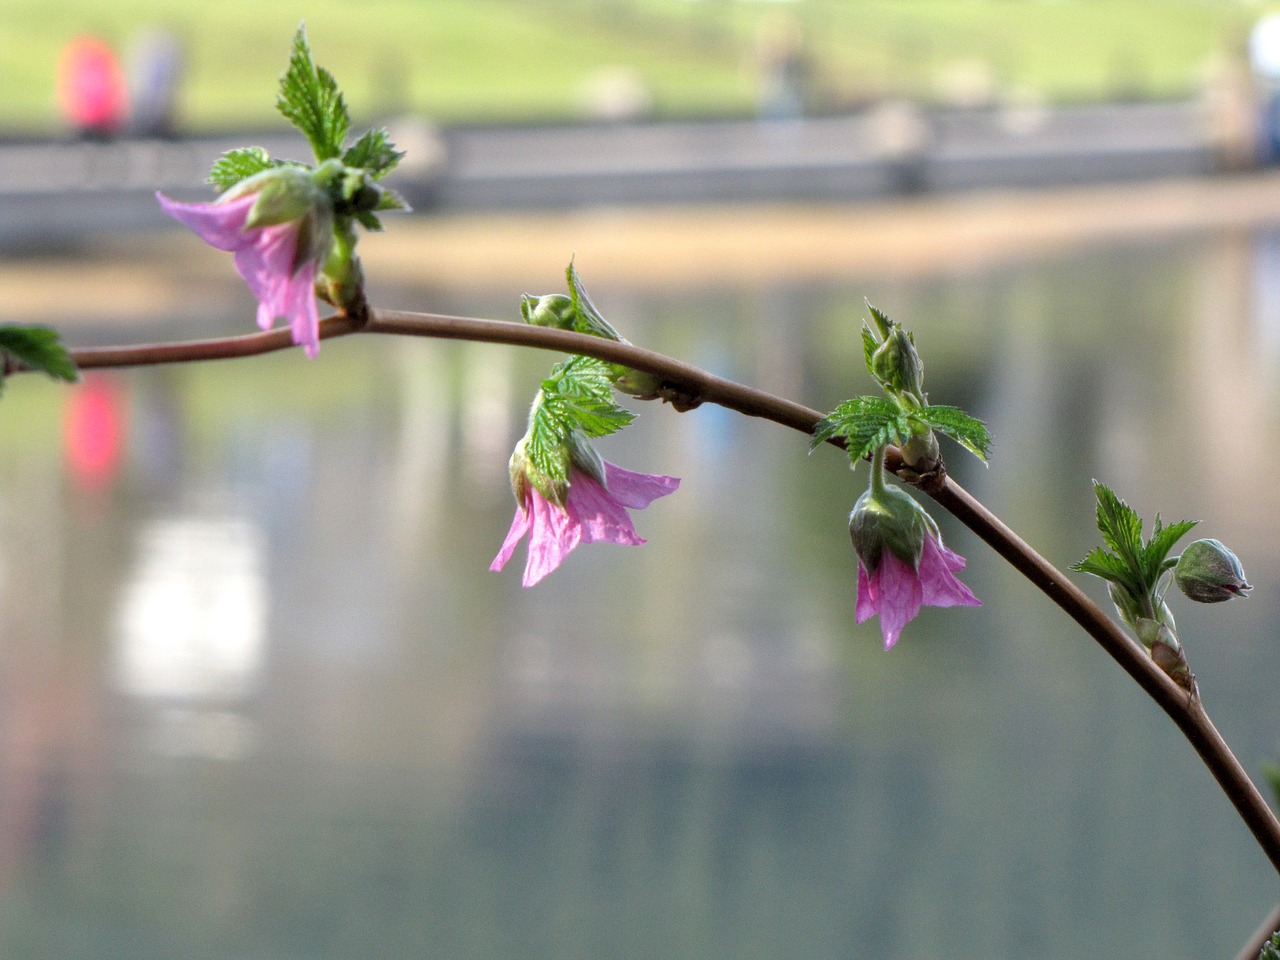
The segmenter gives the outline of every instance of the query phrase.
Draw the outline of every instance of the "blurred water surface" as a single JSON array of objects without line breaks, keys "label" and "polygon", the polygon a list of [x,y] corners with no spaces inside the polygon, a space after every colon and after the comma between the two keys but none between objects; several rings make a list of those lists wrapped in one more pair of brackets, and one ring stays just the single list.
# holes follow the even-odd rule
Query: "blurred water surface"
[{"label": "blurred water surface", "polygon": [[[96,375],[78,394],[28,377],[10,382],[0,414],[0,956],[31,958],[700,958],[1230,957],[1280,895],[1274,874],[1175,728],[1053,607],[964,530],[940,518],[983,608],[925,612],[886,655],[875,624],[852,624],[856,568],[844,522],[862,483],[832,450],[806,455],[804,437],[707,407],[685,414],[640,403],[641,422],[600,449],[623,467],[682,476],[683,488],[635,517],[647,547],[584,546],[534,591],[519,587],[523,549],[504,574],[486,572],[513,512],[505,462],[549,356],[497,347],[372,339],[328,343],[316,364],[292,353],[233,363]],[[630,339],[822,408],[867,389],[857,332],[864,295],[917,332],[932,397],[988,419],[998,446],[990,470],[949,452],[954,474],[1061,567],[1093,546],[1091,477],[1108,481],[1149,519],[1192,517],[1237,549],[1257,590],[1246,603],[1176,612],[1210,711],[1252,771],[1280,750],[1277,565],[1280,498],[1266,482],[1279,451],[1280,237],[1263,232],[1098,249],[991,271],[890,284],[871,279],[692,292],[593,286],[595,302]],[[402,291],[388,302],[464,314],[511,315],[510,296],[500,291],[446,302]],[[138,336],[182,335],[180,317]]]}]

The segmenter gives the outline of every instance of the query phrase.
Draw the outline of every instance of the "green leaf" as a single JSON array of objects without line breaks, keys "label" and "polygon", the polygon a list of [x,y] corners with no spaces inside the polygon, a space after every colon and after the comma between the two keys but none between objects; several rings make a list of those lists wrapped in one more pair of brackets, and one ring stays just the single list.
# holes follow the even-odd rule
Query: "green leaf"
[{"label": "green leaf", "polygon": [[1094,549],[1086,558],[1072,565],[1072,569],[1084,573],[1093,575],[1109,581],[1123,583],[1127,581],[1129,572],[1128,568],[1118,558],[1099,547]]},{"label": "green leaf", "polygon": [[288,68],[281,79],[276,108],[307,137],[319,162],[343,155],[342,146],[350,126],[350,116],[344,99],[332,74],[314,64],[304,26],[300,26],[296,34]]},{"label": "green leaf", "polygon": [[864,322],[862,326],[861,331],[865,365],[868,371],[874,377],[873,355],[879,344],[873,332],[868,324]]},{"label": "green leaf", "polygon": [[1105,544],[1136,574],[1143,569],[1142,521],[1135,511],[1116,496],[1114,492],[1104,484],[1094,480],[1095,493],[1097,498],[1096,522]]},{"label": "green leaf", "polygon": [[1179,539],[1196,526],[1198,521],[1181,521],[1165,526],[1157,515],[1149,541],[1142,538],[1142,519],[1104,483],[1093,481],[1097,502],[1097,524],[1105,544],[1113,553],[1097,548],[1082,561],[1074,565],[1074,569],[1123,585],[1135,598],[1148,598],[1154,606],[1163,591],[1159,589],[1160,582],[1169,569],[1168,554]]},{"label": "green leaf", "polygon": [[985,463],[990,453],[991,439],[984,422],[969,415],[957,407],[942,405],[929,405],[915,412],[914,416],[934,429],[959,443]]},{"label": "green leaf", "polygon": [[608,323],[594,306],[577,272],[572,259],[566,271],[572,307],[576,316],[573,329],[578,332],[618,341],[623,341],[615,329]]},{"label": "green leaf", "polygon": [[272,160],[265,149],[260,147],[248,147],[228,151],[215,161],[207,178],[208,182],[223,192],[243,181],[267,169],[283,165],[283,161]]},{"label": "green leaf", "polygon": [[374,180],[379,179],[394,168],[405,155],[403,151],[396,150],[390,141],[388,131],[384,128],[378,128],[367,132],[342,154],[342,161],[345,166],[365,169]]},{"label": "green leaf", "polygon": [[525,451],[533,470],[551,482],[549,486],[558,486],[567,482],[570,463],[568,448],[571,435],[576,432],[591,438],[603,437],[621,430],[635,420],[635,415],[614,403],[609,364],[594,358],[575,356],[553,368],[552,375],[543,381],[530,413],[529,428],[525,441]]},{"label": "green leaf", "polygon": [[876,325],[879,332],[878,339],[882,340],[888,337],[896,324],[882,311],[874,306],[868,301],[864,301]]},{"label": "green leaf", "polygon": [[851,461],[855,464],[878,448],[887,444],[902,444],[911,434],[911,419],[892,401],[884,397],[865,396],[853,398],[842,404],[818,424],[810,441],[810,449],[837,437],[845,440]]},{"label": "green leaf", "polygon": [[375,210],[383,211],[390,210],[399,210],[408,211],[412,209],[406,200],[396,192],[383,187],[381,196]]},{"label": "green leaf", "polygon": [[[557,367],[558,381],[555,387],[556,394],[564,404],[563,411],[574,427],[593,437],[601,437],[617,432],[634,421],[635,415],[614,402],[610,364],[597,359],[583,356],[576,356]],[[544,380],[543,391],[547,391],[549,382]]]},{"label": "green leaf", "polygon": [[1144,571],[1149,583],[1155,583],[1163,572],[1169,568],[1167,561],[1168,555],[1177,541],[1197,525],[1199,521],[1181,521],[1162,528],[1160,517],[1157,515],[1150,541],[1145,545],[1143,553]]},{"label": "green leaf", "polygon": [[[77,382],[79,378],[78,369],[55,329],[43,326],[7,324],[0,324],[0,354],[7,354],[27,368],[45,373],[52,378],[70,382]],[[0,387],[3,387],[3,374],[0,372]]]}]

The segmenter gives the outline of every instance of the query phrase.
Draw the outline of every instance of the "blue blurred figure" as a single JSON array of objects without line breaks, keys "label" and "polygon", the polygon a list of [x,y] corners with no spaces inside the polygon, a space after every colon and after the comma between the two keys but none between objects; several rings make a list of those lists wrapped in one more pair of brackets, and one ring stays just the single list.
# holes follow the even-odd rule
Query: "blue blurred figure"
[{"label": "blue blurred figure", "polygon": [[128,58],[130,97],[132,108],[132,125],[134,132],[142,136],[163,137],[172,135],[175,129],[177,112],[177,95],[184,67],[184,53],[181,40],[167,28],[153,27],[143,31],[131,41]]},{"label": "blue blurred figure", "polygon": [[1280,161],[1280,14],[1271,14],[1260,19],[1251,32],[1248,43],[1250,64],[1259,93],[1259,134],[1258,138],[1259,162],[1265,165],[1270,165]]}]

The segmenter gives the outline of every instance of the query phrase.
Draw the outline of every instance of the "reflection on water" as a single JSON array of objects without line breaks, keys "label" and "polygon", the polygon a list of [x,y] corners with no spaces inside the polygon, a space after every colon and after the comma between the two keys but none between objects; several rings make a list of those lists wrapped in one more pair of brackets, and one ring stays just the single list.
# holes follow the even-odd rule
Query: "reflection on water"
[{"label": "reflection on water", "polygon": [[[77,395],[29,378],[8,386],[0,428],[0,955],[31,958],[430,957],[634,958],[1230,956],[1276,899],[1269,869],[1174,729],[1040,597],[944,517],[983,608],[925,612],[891,654],[881,652],[876,624],[852,625],[854,561],[843,522],[860,486],[834,454],[805,455],[803,438],[710,408],[679,416],[655,406],[602,452],[626,467],[683,476],[681,491],[636,516],[646,548],[585,547],[534,591],[486,569],[511,520],[505,464],[548,356],[479,345],[350,341],[327,345],[318,364],[294,356],[103,376],[90,412],[120,414],[123,452],[110,471],[84,484],[53,437],[73,444]],[[956,475],[1061,566],[1092,546],[1090,478],[1107,479],[1146,515],[1200,516],[1205,533],[1236,545],[1257,588],[1247,604],[1178,614],[1209,707],[1250,768],[1272,758],[1280,741],[1274,698],[1279,505],[1251,477],[1276,454],[1277,242],[1271,235],[1210,237],[1151,249],[1119,248],[978,276],[698,293],[596,288],[592,296],[630,338],[822,407],[866,389],[856,326],[865,295],[918,332],[933,396],[988,418],[998,445],[990,471],[953,457]],[[428,305],[493,316],[490,302]]]}]

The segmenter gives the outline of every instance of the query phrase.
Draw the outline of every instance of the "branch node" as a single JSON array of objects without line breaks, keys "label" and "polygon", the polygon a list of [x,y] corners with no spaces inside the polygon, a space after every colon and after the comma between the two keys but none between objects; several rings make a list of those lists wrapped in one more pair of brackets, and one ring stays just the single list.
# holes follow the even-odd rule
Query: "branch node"
[{"label": "branch node", "polygon": [[678,412],[687,412],[696,408],[703,403],[703,398],[699,393],[680,384],[668,381],[664,381],[659,387],[656,396],[664,402],[669,403]]}]

